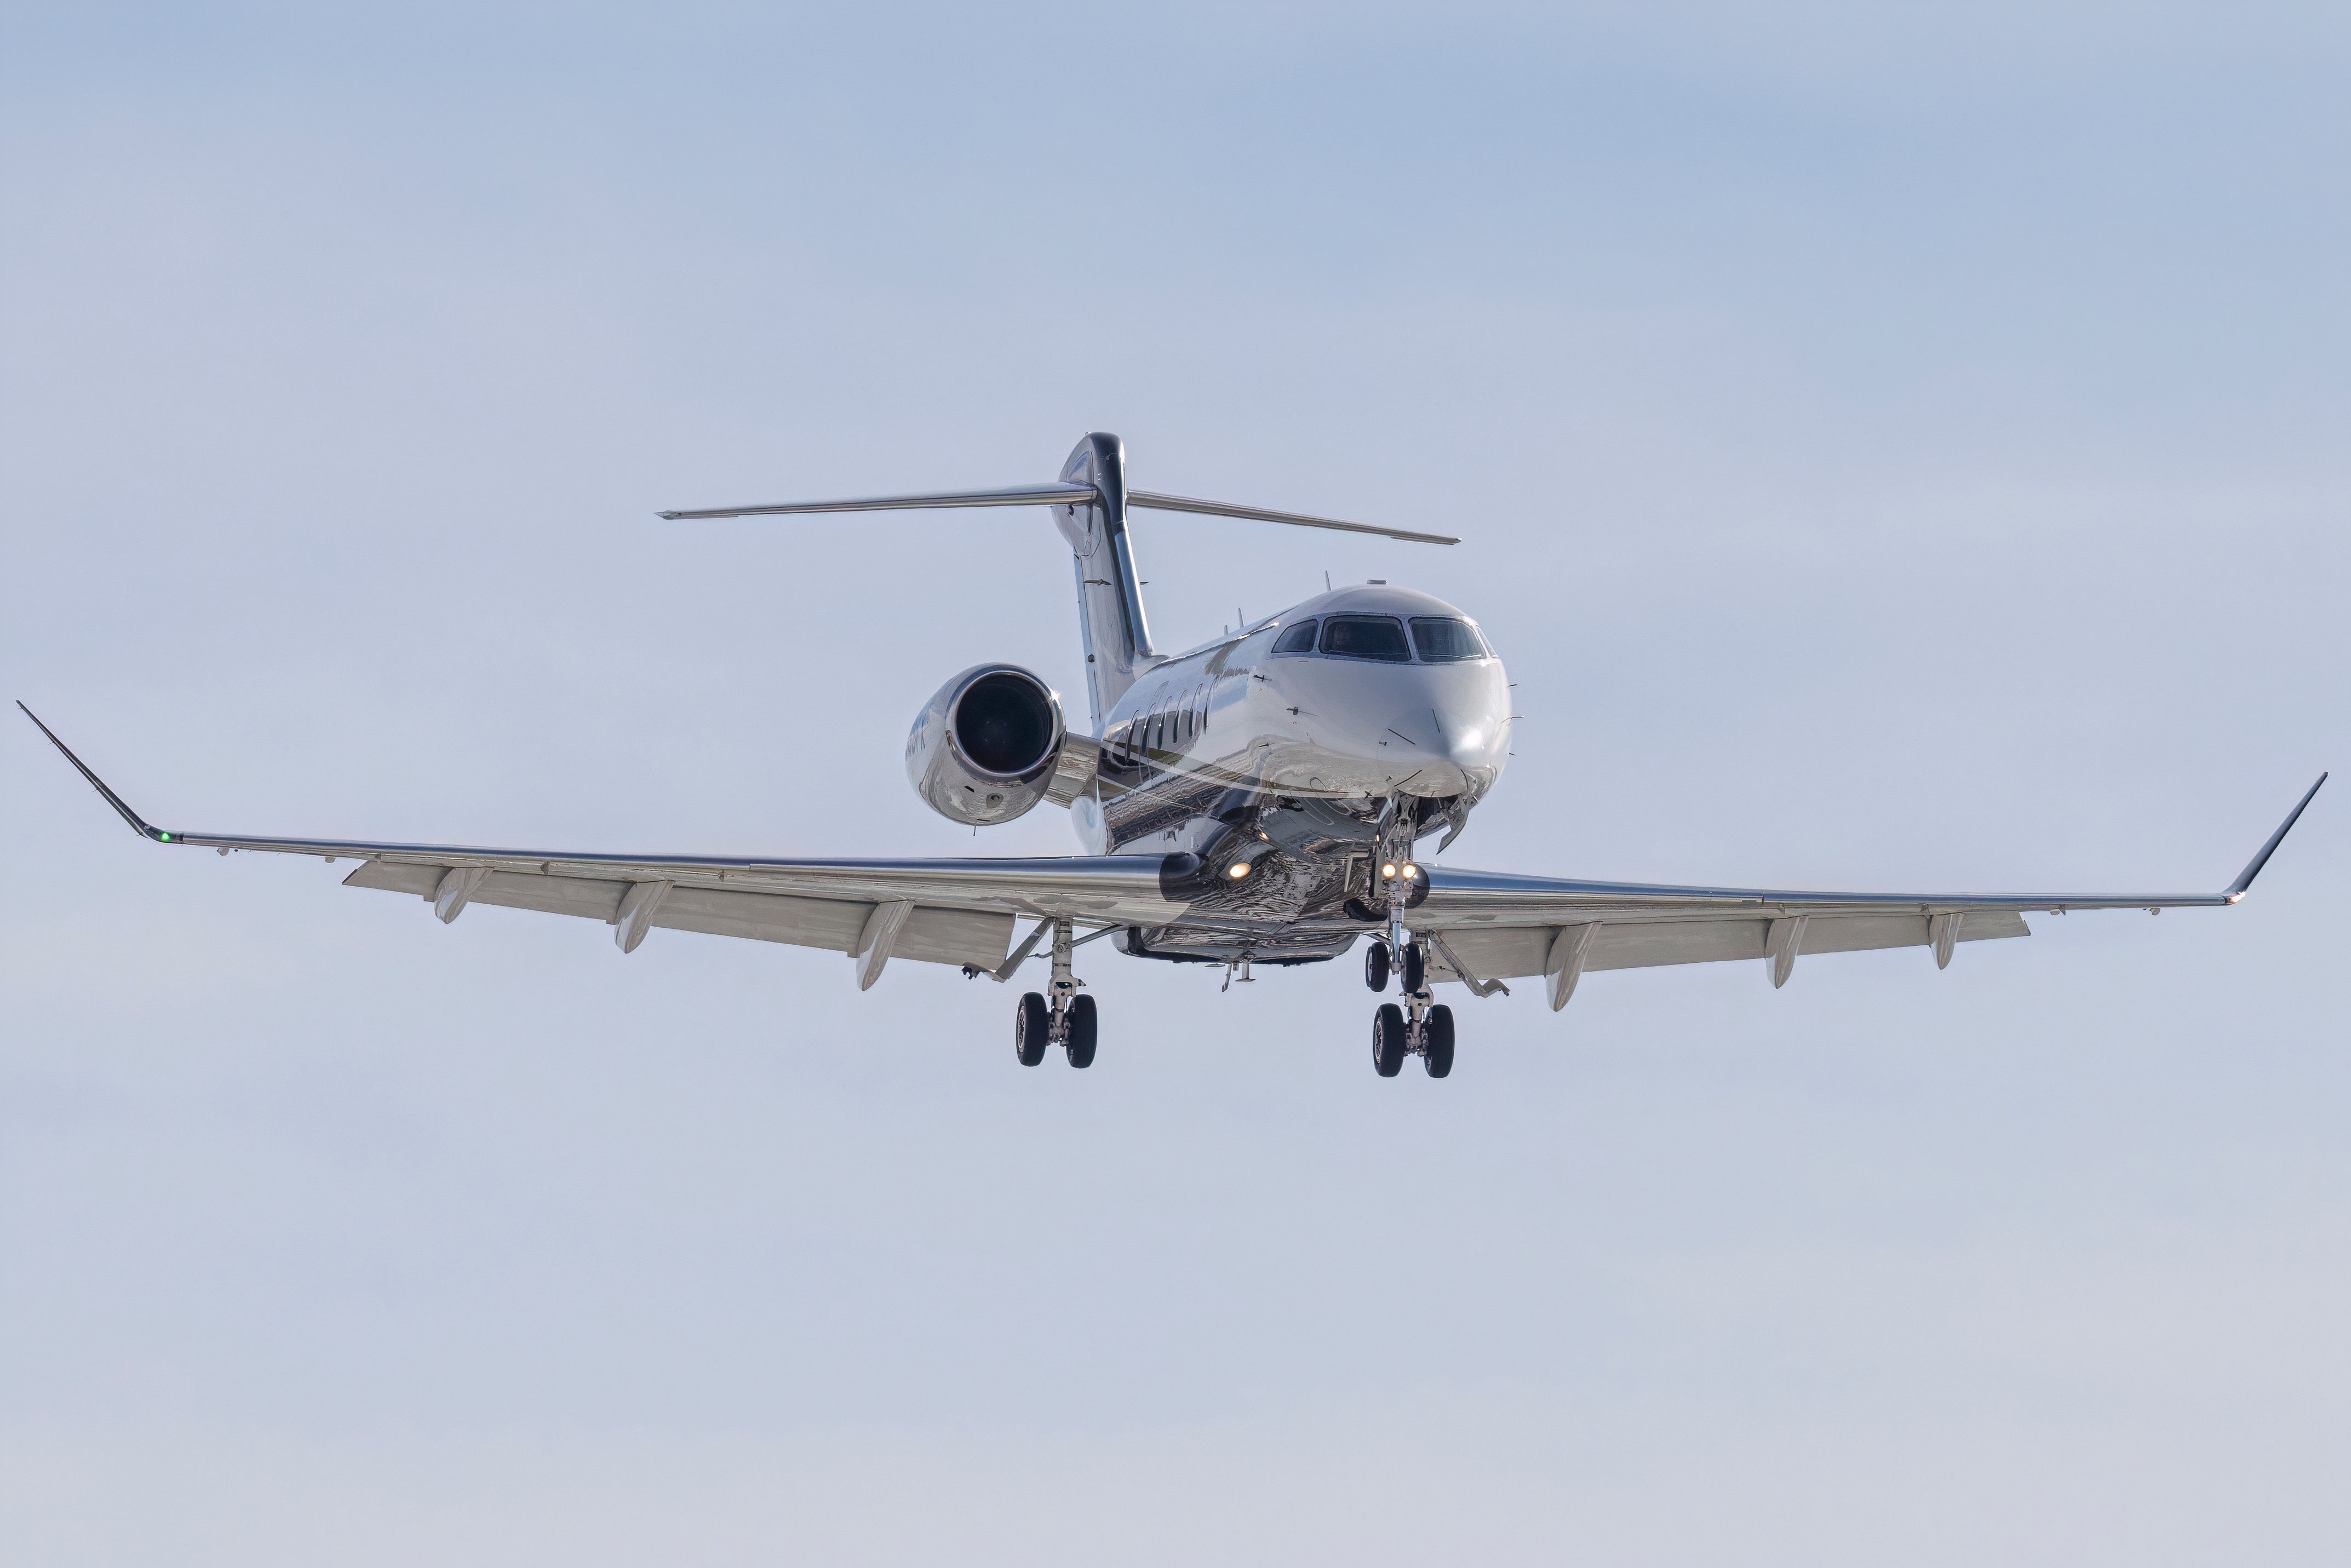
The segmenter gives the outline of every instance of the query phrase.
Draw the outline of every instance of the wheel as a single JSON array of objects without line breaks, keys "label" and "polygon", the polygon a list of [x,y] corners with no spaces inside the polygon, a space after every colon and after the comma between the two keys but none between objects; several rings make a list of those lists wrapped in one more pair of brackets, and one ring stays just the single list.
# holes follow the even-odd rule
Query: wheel
[{"label": "wheel", "polygon": [[1368,988],[1374,993],[1384,992],[1387,987],[1390,971],[1390,949],[1386,941],[1374,939],[1367,948],[1364,963],[1364,977]]},{"label": "wheel", "polygon": [[1406,1051],[1406,1025],[1402,1009],[1393,1003],[1381,1005],[1375,1011],[1374,1037],[1374,1060],[1375,1070],[1381,1077],[1394,1077],[1400,1071]]},{"label": "wheel", "polygon": [[1419,943],[1409,943],[1404,947],[1398,966],[1401,975],[1403,990],[1408,995],[1417,993],[1423,989],[1426,967],[1424,950]]},{"label": "wheel", "polygon": [[1091,1065],[1094,1060],[1097,1039],[1097,1013],[1094,998],[1081,994],[1072,998],[1068,1013],[1065,1048],[1070,1064],[1074,1068],[1082,1069]]},{"label": "wheel", "polygon": [[1023,1066],[1035,1066],[1041,1062],[1049,1041],[1050,1010],[1041,994],[1032,992],[1022,995],[1016,1010],[1015,1040],[1017,1059]]},{"label": "wheel", "polygon": [[1429,1009],[1424,1022],[1423,1061],[1428,1077],[1437,1080],[1447,1076],[1452,1069],[1455,1052],[1455,1029],[1453,1016],[1448,1006],[1438,1005]]}]

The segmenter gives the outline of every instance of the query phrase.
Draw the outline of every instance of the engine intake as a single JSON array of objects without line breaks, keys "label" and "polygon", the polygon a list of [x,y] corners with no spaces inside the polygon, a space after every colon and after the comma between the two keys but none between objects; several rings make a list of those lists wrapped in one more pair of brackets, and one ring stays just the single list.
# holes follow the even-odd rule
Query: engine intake
[{"label": "engine intake", "polygon": [[1067,729],[1059,696],[1037,675],[1015,665],[986,664],[966,671],[944,685],[916,718],[909,736],[905,757],[909,783],[935,811],[958,822],[987,826],[1019,818],[1043,800],[1051,781]]}]

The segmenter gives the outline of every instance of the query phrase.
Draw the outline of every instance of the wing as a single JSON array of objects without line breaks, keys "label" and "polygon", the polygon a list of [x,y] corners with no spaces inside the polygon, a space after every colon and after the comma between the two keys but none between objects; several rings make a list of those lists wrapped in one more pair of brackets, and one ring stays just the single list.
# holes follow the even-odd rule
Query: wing
[{"label": "wing", "polygon": [[1158,855],[1021,859],[813,860],[658,854],[626,854],[226,835],[160,829],[150,825],[19,702],[20,708],[136,831],[158,843],[360,861],[344,884],[417,895],[447,923],[473,904],[498,905],[602,920],[623,952],[633,951],[651,928],[668,928],[830,949],[857,957],[860,988],[872,986],[891,956],[965,966],[1007,978],[1034,947],[1037,933],[1015,951],[1010,939],[1020,917],[1061,918],[1102,927],[1162,924],[1181,913],[1186,902],[1163,892],[1164,857]]},{"label": "wing", "polygon": [[2025,913],[2232,905],[2239,902],[2327,777],[2323,773],[2234,882],[2221,892],[2192,894],[1885,894],[1721,888],[1567,880],[1428,867],[1426,899],[1406,918],[1429,938],[1437,978],[1463,980],[1483,996],[1511,977],[1547,976],[1553,1008],[1562,1007],[1583,972],[1593,970],[1769,957],[1774,986],[1785,984],[1800,955],[1907,946],[1932,946],[1938,967],[1948,965],[1957,942],[2029,936]]}]

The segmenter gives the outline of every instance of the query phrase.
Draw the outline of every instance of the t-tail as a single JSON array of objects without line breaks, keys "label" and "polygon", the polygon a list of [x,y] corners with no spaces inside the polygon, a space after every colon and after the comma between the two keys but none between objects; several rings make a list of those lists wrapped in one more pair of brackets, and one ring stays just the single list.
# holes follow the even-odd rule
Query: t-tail
[{"label": "t-tail", "polygon": [[1115,435],[1092,432],[1079,442],[1063,466],[1060,481],[1079,494],[1050,510],[1072,553],[1081,643],[1084,647],[1092,735],[1103,733],[1102,719],[1143,672],[1155,662],[1128,525],[1123,442]]},{"label": "t-tail", "polygon": [[1158,658],[1151,643],[1128,517],[1135,508],[1172,511],[1362,533],[1415,542],[1450,545],[1459,541],[1451,537],[1127,488],[1123,442],[1114,434],[1093,433],[1080,440],[1054,482],[1005,488],[661,512],[671,520],[897,509],[935,509],[1039,505],[1048,507],[1072,551],[1092,733],[1101,735],[1102,717]]}]

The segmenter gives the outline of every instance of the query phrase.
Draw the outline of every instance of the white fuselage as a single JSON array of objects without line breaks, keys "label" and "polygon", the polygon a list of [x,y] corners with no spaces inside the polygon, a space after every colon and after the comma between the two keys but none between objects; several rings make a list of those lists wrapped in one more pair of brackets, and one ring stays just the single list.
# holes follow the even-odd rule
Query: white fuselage
[{"label": "white fuselage", "polygon": [[[1104,757],[1131,764],[1126,771],[1106,767],[1105,779],[1137,799],[1229,788],[1300,799],[1377,802],[1396,796],[1460,800],[1464,811],[1492,787],[1509,757],[1510,693],[1500,660],[1478,638],[1479,653],[1431,661],[1416,637],[1416,622],[1468,621],[1458,610],[1425,593],[1371,584],[1321,595],[1265,622],[1150,666],[1113,706],[1103,726]],[[1304,621],[1328,624],[1332,617],[1388,621],[1404,633],[1408,657],[1366,657],[1323,650],[1324,638],[1301,650]],[[1074,815],[1081,840],[1096,853],[1133,841],[1120,827],[1121,810],[1087,810],[1083,802]],[[1152,813],[1155,838],[1181,837],[1164,813]]]}]

